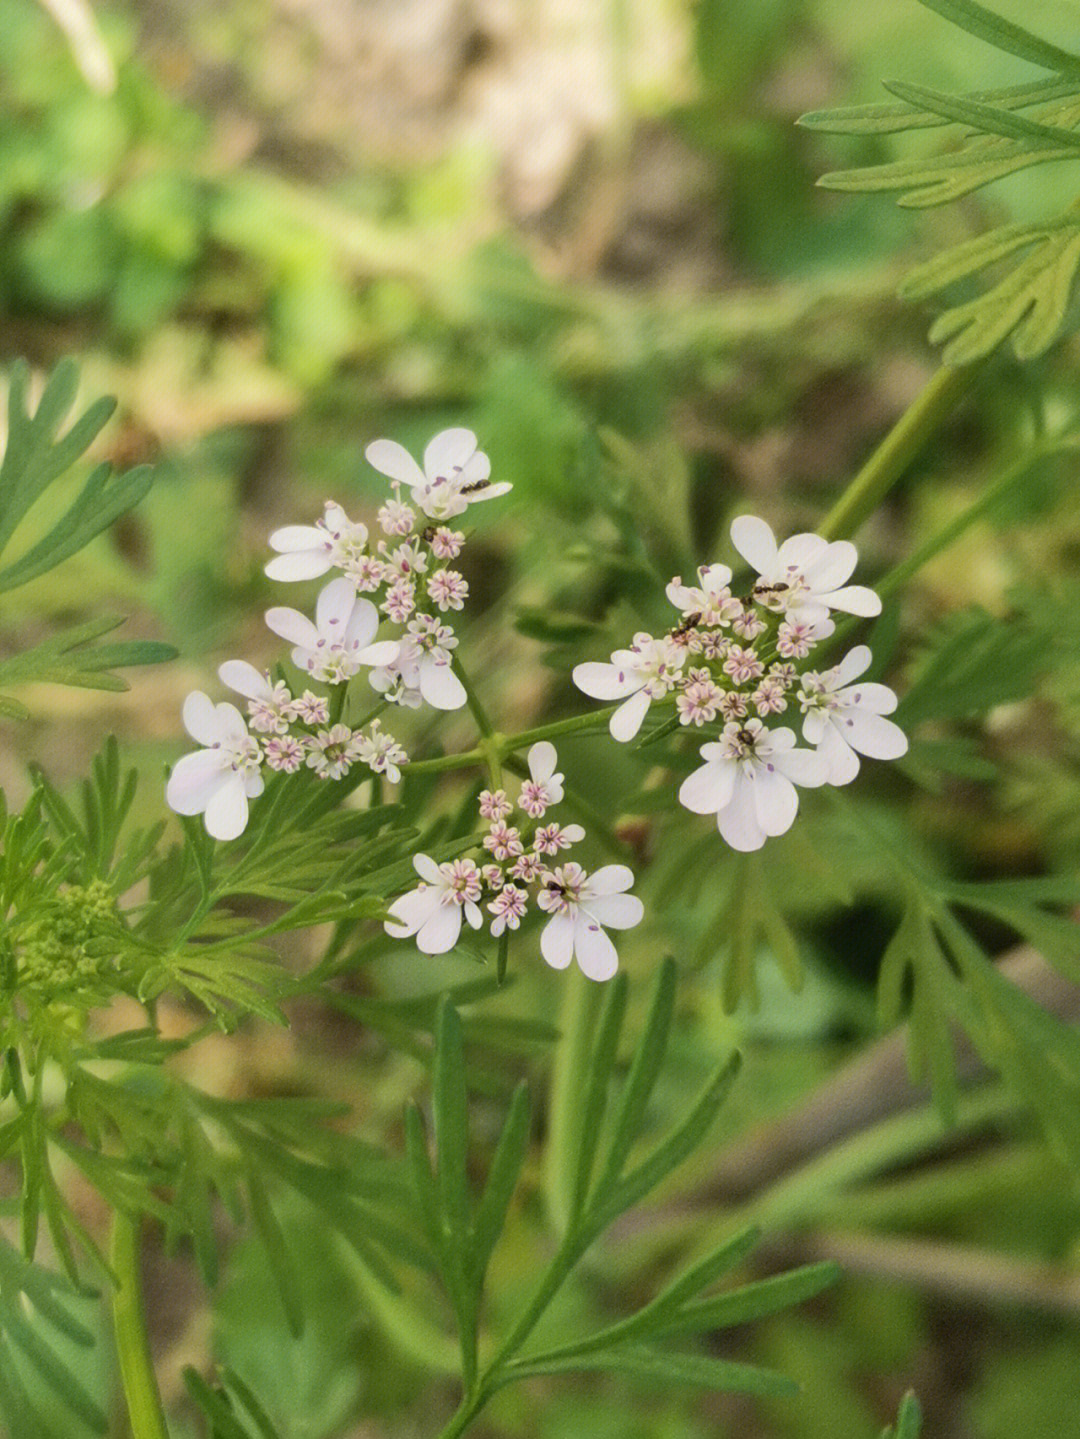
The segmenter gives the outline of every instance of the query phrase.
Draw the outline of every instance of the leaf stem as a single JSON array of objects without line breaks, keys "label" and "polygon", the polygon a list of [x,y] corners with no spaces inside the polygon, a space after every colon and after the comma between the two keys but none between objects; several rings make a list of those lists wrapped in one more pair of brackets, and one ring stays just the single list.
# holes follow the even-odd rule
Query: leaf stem
[{"label": "leaf stem", "polygon": [[962,367],[942,366],[889,432],[818,527],[817,533],[830,540],[850,537],[904,475],[911,463],[932,435],[955,411],[960,400],[982,372],[982,365],[975,364]]},{"label": "leaf stem", "polygon": [[122,1382],[133,1439],[168,1439],[168,1431],[150,1353],[139,1273],[139,1221],[118,1209],[114,1214],[109,1258],[117,1278],[112,1295],[113,1328]]}]

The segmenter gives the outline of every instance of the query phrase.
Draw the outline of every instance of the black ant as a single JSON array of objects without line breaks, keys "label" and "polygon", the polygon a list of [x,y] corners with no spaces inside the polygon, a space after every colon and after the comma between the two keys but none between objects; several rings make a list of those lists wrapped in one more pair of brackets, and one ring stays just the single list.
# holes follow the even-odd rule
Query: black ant
[{"label": "black ant", "polygon": [[763,595],[776,595],[784,593],[790,589],[790,585],[785,582],[767,584],[759,584],[755,586],[751,597]]},{"label": "black ant", "polygon": [[695,612],[688,615],[675,627],[669,632],[671,640],[678,641],[687,637],[689,632],[700,623],[703,615],[699,612]]},{"label": "black ant", "polygon": [[468,495],[477,493],[489,487],[491,482],[487,479],[470,483],[462,487],[459,492],[462,495]]}]

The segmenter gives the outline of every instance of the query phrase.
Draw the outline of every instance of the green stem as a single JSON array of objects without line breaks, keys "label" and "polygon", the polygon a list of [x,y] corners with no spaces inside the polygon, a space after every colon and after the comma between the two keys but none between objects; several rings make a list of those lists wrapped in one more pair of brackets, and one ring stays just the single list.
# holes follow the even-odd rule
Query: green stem
[{"label": "green stem", "polygon": [[574,1167],[579,1148],[583,1118],[581,1107],[583,1076],[587,1073],[602,989],[575,970],[565,977],[559,1015],[560,1042],[555,1049],[551,1082],[550,1116],[545,1171],[545,1186],[547,1206],[557,1232],[564,1234],[570,1224],[573,1208]]},{"label": "green stem", "polygon": [[983,371],[980,365],[956,368],[943,365],[881,443],[822,522],[817,526],[817,533],[830,540],[849,537],[875,509],[898,481],[935,431],[954,413],[960,400]]},{"label": "green stem", "polygon": [[168,1431],[150,1353],[139,1273],[139,1224],[136,1219],[118,1210],[114,1214],[110,1252],[110,1260],[117,1279],[112,1298],[113,1328],[122,1382],[133,1439],[168,1439]]},{"label": "green stem", "polygon": [[465,688],[467,705],[482,735],[487,738],[493,734],[493,726],[479,698],[456,651],[451,655],[451,669]]}]

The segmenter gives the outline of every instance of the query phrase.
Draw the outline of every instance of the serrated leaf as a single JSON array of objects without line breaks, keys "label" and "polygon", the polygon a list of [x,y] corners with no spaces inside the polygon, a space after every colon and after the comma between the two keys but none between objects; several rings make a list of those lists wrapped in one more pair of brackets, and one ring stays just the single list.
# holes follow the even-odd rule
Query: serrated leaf
[{"label": "serrated leaf", "polygon": [[931,636],[930,648],[918,664],[916,675],[897,709],[897,722],[908,728],[927,719],[956,719],[984,712],[994,706],[1028,697],[1038,677],[1052,661],[1045,635],[1040,635],[1026,619],[1003,621],[976,605],[949,617]]}]

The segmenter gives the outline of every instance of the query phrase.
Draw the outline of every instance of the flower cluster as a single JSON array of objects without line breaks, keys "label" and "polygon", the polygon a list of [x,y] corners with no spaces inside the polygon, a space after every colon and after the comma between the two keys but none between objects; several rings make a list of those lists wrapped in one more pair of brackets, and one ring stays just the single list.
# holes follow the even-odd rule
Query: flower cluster
[{"label": "flower cluster", "polygon": [[[504,494],[511,485],[490,483],[490,464],[470,430],[450,429],[435,436],[425,451],[423,469],[396,443],[380,439],[367,448],[368,462],[391,479],[392,497],[377,510],[378,538],[331,500],[316,524],[279,528],[269,538],[276,556],[265,568],[271,579],[293,583],[335,573],[317,596],[314,619],[295,609],[277,605],[266,612],[267,627],[291,644],[291,662],[318,687],[295,696],[286,685],[240,660],[227,661],[218,671],[223,683],[246,700],[247,719],[233,703],[216,703],[199,691],[188,696],[183,713],[185,727],[202,748],[177,762],[166,788],[167,803],[181,815],[203,814],[208,833],[222,841],[238,837],[248,822],[248,802],[264,790],[263,767],[290,773],[307,766],[323,779],[340,780],[358,763],[396,783],[409,756],[376,717],[354,729],[341,722],[345,687],[365,669],[376,711],[392,704],[454,711],[466,703],[466,691],[451,665],[457,638],[445,615],[463,609],[469,585],[452,563],[461,553],[466,536],[442,522],[462,515],[470,504]],[[385,623],[399,631],[393,638],[375,638]],[[409,487],[411,503],[401,499],[402,485]]]},{"label": "flower cluster", "polygon": [[[478,811],[489,826],[476,848],[477,858],[462,857],[440,864],[424,853],[415,856],[414,865],[423,882],[391,904],[385,932],[396,938],[414,937],[423,954],[445,954],[458,942],[463,921],[477,931],[487,922],[493,937],[519,928],[532,896],[537,907],[549,916],[539,941],[544,960],[555,969],[565,969],[575,957],[584,975],[599,982],[613,976],[619,957],[605,928],[626,929],[639,923],[644,912],[640,899],[627,893],[635,877],[625,865],[607,865],[590,874],[575,861],[560,858],[586,835],[582,826],[551,821],[546,812],[563,799],[563,774],[556,772],[556,748],[545,740],[532,746],[527,755],[529,778],[523,782],[515,805],[502,789],[482,791]],[[518,809],[519,824],[508,823]]]},{"label": "flower cluster", "polygon": [[[694,813],[715,813],[720,833],[733,848],[750,852],[791,827],[799,806],[796,786],[845,785],[857,775],[861,756],[891,760],[906,753],[907,737],[886,716],[896,708],[896,695],[883,684],[856,682],[871,664],[870,650],[857,645],[837,665],[820,672],[803,666],[816,645],[834,633],[833,610],[866,617],[880,613],[880,600],[870,589],[846,584],[858,560],[854,545],[809,534],[797,534],[778,546],[771,528],[761,519],[745,515],[732,522],[733,547],[758,575],[747,593],[738,597],[731,589],[732,571],[721,563],[700,568],[696,586],[674,577],[665,593],[682,618],[663,637],[639,632],[628,649],[613,652],[610,663],[580,663],[573,671],[574,684],[592,698],[621,702],[610,717],[610,733],[622,743],[635,738],[652,703],[666,700],[683,726],[716,727],[716,739],[699,747],[704,764],[685,779],[679,791],[680,802]],[[797,706],[802,718],[802,736],[814,749],[797,748],[795,731],[774,719]]]}]

